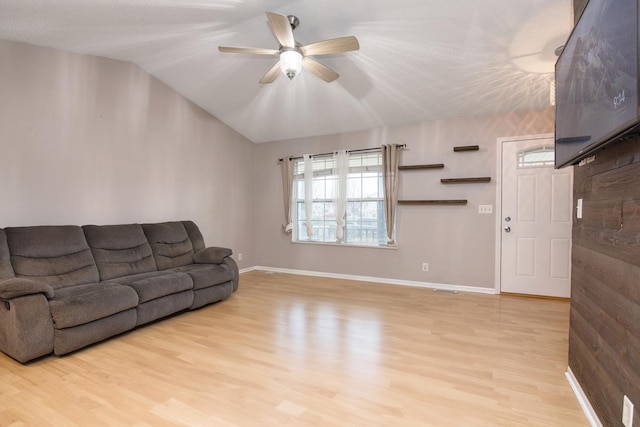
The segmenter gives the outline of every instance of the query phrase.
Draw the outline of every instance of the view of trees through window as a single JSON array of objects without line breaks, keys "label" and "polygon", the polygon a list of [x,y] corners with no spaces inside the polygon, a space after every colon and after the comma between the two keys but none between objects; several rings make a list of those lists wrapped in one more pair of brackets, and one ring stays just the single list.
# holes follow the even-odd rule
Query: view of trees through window
[{"label": "view of trees through window", "polygon": [[[387,237],[384,217],[383,194],[382,161],[380,152],[367,153],[349,153],[349,172],[347,176],[347,208],[345,216],[344,244],[365,245],[386,245]],[[336,220],[334,200],[336,196],[338,177],[335,173],[333,155],[317,156],[313,158],[313,189],[311,222],[313,226],[313,236],[307,236],[306,220],[304,170],[304,160],[297,160],[294,170],[294,215],[295,231],[293,239],[299,241],[336,242]]]}]

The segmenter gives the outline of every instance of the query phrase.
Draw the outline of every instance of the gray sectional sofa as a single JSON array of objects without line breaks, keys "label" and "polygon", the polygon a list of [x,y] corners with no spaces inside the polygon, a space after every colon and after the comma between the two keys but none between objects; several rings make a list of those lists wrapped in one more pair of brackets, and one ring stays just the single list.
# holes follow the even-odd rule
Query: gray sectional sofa
[{"label": "gray sectional sofa", "polygon": [[0,350],[21,363],[52,353],[63,355],[163,317],[185,310],[192,310],[227,298],[238,288],[239,274],[230,249],[217,247],[205,248],[203,236],[192,220],[151,224],[10,227],[0,230]]}]

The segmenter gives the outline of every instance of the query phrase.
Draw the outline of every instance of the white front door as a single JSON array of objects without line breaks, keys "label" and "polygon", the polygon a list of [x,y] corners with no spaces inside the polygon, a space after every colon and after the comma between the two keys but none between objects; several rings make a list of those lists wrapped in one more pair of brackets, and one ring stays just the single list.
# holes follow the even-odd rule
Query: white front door
[{"label": "white front door", "polygon": [[501,292],[570,298],[572,208],[573,167],[555,170],[553,166],[554,137],[524,137],[500,140],[502,165],[501,190],[500,246],[501,250],[500,283]]}]

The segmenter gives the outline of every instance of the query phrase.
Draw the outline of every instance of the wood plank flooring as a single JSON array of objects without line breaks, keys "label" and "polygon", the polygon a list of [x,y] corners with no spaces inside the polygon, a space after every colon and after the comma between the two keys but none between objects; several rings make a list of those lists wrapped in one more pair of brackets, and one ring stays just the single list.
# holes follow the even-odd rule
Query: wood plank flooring
[{"label": "wood plank flooring", "polygon": [[437,292],[427,289],[253,271],[242,275],[239,291],[223,303],[172,317],[63,357],[48,357],[24,366],[0,354],[0,426],[10,426],[478,426],[589,426],[564,376],[567,364],[568,302],[509,296]]}]

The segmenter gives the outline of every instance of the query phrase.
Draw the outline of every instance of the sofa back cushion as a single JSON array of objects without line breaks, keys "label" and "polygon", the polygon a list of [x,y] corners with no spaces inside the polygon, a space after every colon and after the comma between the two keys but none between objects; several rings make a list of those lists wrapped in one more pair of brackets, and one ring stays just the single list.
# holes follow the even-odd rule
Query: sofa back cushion
[{"label": "sofa back cushion", "polygon": [[10,260],[10,255],[8,246],[7,242],[6,233],[3,229],[0,229],[0,280],[11,278],[14,278],[15,276]]},{"label": "sofa back cushion", "polygon": [[203,237],[197,225],[192,221],[181,221],[192,243],[194,253],[199,251],[205,248],[205,245]]},{"label": "sofa back cushion", "polygon": [[102,281],[133,274],[144,273],[157,270],[152,251],[141,225],[137,224],[130,224],[126,225],[105,225],[101,226],[87,225],[82,227],[96,263]]},{"label": "sofa back cushion", "polygon": [[77,226],[32,226],[30,227],[10,227],[5,229],[11,262],[16,277],[31,278],[46,283],[55,289],[80,284],[96,282],[99,280],[98,270],[95,263],[81,227]]},{"label": "sofa back cushion", "polygon": [[142,224],[144,232],[150,244],[158,270],[164,270],[170,268],[192,264],[194,252],[192,243],[186,230],[182,222],[164,222],[166,223],[148,224]]}]

